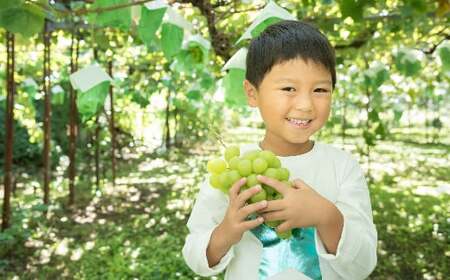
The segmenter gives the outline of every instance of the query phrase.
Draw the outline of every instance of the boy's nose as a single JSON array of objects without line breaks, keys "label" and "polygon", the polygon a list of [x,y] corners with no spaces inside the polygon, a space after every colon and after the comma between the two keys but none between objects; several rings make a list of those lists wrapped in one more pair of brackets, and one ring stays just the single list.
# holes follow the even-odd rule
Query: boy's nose
[{"label": "boy's nose", "polygon": [[295,109],[301,111],[309,112],[313,110],[313,103],[311,97],[309,93],[301,93],[303,94],[299,94],[295,100]]}]

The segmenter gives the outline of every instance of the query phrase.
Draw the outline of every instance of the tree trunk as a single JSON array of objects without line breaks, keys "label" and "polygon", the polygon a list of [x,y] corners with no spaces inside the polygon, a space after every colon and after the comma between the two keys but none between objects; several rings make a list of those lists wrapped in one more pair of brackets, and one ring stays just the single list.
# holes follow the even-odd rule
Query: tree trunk
[{"label": "tree trunk", "polygon": [[[111,140],[112,148],[111,152],[112,168],[112,182],[113,186],[115,185],[116,169],[116,159],[115,155],[116,145],[115,132],[114,105],[113,85],[111,84],[109,89],[110,103],[110,126]],[[113,68],[112,56],[110,61],[109,59],[108,66],[108,70],[109,74],[113,79],[112,66]]]},{"label": "tree trunk", "polygon": [[50,144],[51,136],[51,92],[50,88],[51,84],[50,77],[50,46],[51,32],[48,32],[48,22],[46,19],[45,23],[44,36],[44,54],[43,67],[44,65],[43,74],[43,87],[45,104],[44,117],[44,137],[43,160],[43,173],[44,183],[43,188],[44,194],[43,203],[49,205],[49,186],[51,179],[51,159],[50,155],[51,151],[51,142]]},{"label": "tree trunk", "polygon": [[[75,152],[76,148],[77,126],[77,121],[76,92],[72,86],[70,88],[70,98],[69,96],[70,104],[70,117],[69,140],[69,161],[70,159],[69,168],[69,205],[73,205],[75,200],[75,187],[76,163]],[[75,46],[75,30],[72,33],[72,38],[70,56],[71,54],[70,63],[70,72],[73,73],[77,71],[78,65],[79,43],[78,39]]]},{"label": "tree trunk", "polygon": [[11,188],[13,156],[14,111],[14,96],[15,92],[14,75],[15,62],[14,53],[14,33],[6,32],[7,59],[6,74],[7,101],[6,106],[6,110],[5,125],[6,129],[5,152],[4,179],[4,194],[2,216],[2,232],[10,226],[11,206],[10,207]]}]

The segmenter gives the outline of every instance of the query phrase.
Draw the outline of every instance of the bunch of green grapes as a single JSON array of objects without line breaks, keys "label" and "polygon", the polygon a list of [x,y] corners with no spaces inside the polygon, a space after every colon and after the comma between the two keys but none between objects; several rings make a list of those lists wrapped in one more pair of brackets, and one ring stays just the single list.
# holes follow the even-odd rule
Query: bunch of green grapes
[{"label": "bunch of green grapes", "polygon": [[[247,184],[241,187],[241,191],[252,187],[260,183],[255,176],[259,175],[263,175],[277,180],[283,182],[289,186],[293,186],[289,181],[290,174],[288,169],[282,167],[279,159],[275,154],[270,151],[264,150],[252,150],[240,155],[240,147],[232,146],[225,149],[224,155],[224,159],[220,158],[210,160],[207,164],[207,169],[210,174],[209,181],[211,186],[227,194],[232,185],[245,176]],[[255,203],[264,200],[274,200],[282,198],[281,194],[271,187],[261,183],[262,190],[250,198],[250,203]],[[264,223],[269,227],[276,228],[282,221],[268,221]],[[285,232],[276,234],[281,238],[286,239],[290,237],[292,233],[290,230]]]}]

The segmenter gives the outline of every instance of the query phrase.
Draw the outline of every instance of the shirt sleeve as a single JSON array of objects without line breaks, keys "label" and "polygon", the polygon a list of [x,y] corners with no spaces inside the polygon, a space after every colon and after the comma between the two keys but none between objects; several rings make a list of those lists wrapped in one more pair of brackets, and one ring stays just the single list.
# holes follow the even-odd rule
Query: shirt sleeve
[{"label": "shirt sleeve", "polygon": [[376,248],[377,244],[377,232],[373,221],[370,197],[364,174],[356,160],[350,157],[344,169],[344,175],[339,187],[339,193],[335,204],[344,217],[344,223],[342,232],[335,256],[327,252],[316,230],[315,237],[316,246],[319,258],[330,267],[334,275],[322,275],[324,279],[336,279],[336,274],[342,279],[366,279],[374,269],[377,262]]},{"label": "shirt sleeve", "polygon": [[230,249],[222,258],[217,265],[210,268],[207,259],[206,252],[212,233],[223,218],[223,212],[227,207],[228,202],[221,192],[210,187],[206,180],[201,187],[189,219],[187,225],[189,232],[185,240],[185,243],[182,251],[185,262],[190,267],[192,271],[201,276],[206,277],[216,275],[220,273],[227,267],[234,255],[234,250],[233,245]]}]

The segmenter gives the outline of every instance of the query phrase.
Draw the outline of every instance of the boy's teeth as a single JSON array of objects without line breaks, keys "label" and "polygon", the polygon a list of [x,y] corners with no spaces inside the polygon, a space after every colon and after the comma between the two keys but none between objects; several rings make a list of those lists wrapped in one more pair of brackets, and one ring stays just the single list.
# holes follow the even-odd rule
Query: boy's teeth
[{"label": "boy's teeth", "polygon": [[297,124],[306,124],[311,120],[301,120],[288,118],[289,121],[294,123]]}]

